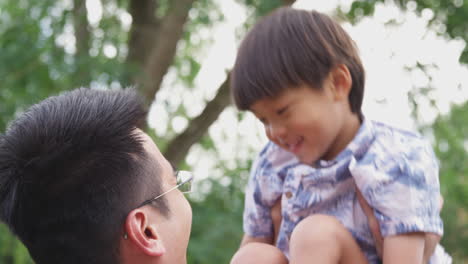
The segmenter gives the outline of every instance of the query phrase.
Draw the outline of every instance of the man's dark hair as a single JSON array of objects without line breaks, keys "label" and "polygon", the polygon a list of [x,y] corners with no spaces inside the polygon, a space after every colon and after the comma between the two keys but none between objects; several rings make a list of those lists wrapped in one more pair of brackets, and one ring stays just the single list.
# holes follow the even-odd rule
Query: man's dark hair
[{"label": "man's dark hair", "polygon": [[[145,120],[146,112],[142,106],[142,99],[132,90],[106,91],[82,88],[49,98],[31,107],[14,121],[0,138],[0,217],[20,239],[28,249],[32,257],[38,264],[47,263],[119,263],[119,244],[127,214],[145,200],[160,193],[159,167],[144,149],[141,136],[135,129]],[[165,199],[159,199],[154,204],[166,215],[168,210]]]},{"label": "man's dark hair", "polygon": [[231,89],[234,102],[240,110],[249,110],[252,104],[264,98],[271,98],[279,95],[286,89],[293,89],[305,84],[317,89],[321,89],[324,81],[332,69],[340,64],[346,65],[351,73],[352,81],[352,89],[349,96],[351,111],[360,116],[364,89],[365,73],[354,42],[339,24],[329,17],[316,11],[299,10],[288,7],[282,7],[258,22],[242,41],[231,77]]}]

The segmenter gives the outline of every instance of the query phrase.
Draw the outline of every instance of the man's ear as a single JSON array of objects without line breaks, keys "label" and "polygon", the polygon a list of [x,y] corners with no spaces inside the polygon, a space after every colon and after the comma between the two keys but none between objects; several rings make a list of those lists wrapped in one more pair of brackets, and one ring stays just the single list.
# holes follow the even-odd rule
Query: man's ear
[{"label": "man's ear", "polygon": [[347,66],[343,64],[340,64],[333,68],[330,74],[331,82],[332,82],[333,92],[335,100],[348,100],[348,97],[351,90],[352,84],[352,79],[351,75]]},{"label": "man's ear", "polygon": [[126,219],[125,224],[126,239],[133,243],[138,248],[143,252],[148,255],[153,256],[162,256],[166,251],[162,240],[160,236],[157,231],[156,223],[150,221],[149,214],[150,212],[144,208],[135,209],[128,214]]}]

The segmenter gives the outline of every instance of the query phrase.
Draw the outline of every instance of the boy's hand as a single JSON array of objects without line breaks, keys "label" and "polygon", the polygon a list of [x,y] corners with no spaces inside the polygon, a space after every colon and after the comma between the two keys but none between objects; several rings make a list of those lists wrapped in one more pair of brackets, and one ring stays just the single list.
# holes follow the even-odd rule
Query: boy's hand
[{"label": "boy's hand", "polygon": [[246,234],[243,236],[240,247],[242,247],[250,243],[263,243],[271,245],[275,245],[277,239],[282,217],[281,216],[281,199],[278,199],[272,208],[270,212],[271,212],[271,217],[273,222],[274,232],[274,237],[252,237]]},{"label": "boy's hand", "polygon": [[[374,239],[377,252],[380,258],[384,257],[383,256],[383,249],[384,241],[382,236],[380,230],[379,224],[373,212],[373,210],[367,203],[359,190],[357,190],[357,197],[360,204],[368,220],[369,226]],[[423,263],[427,263],[434,252],[436,246],[439,242],[442,237],[438,235],[433,233],[425,233],[424,242],[424,248]],[[439,206],[439,210],[441,210],[443,205],[443,198],[441,195],[439,198],[440,203]]]},{"label": "boy's hand", "polygon": [[281,223],[282,219],[281,210],[281,198],[279,198],[275,203],[271,210],[271,216],[273,223],[274,230],[274,234],[273,245],[275,245],[277,241],[278,236]]},{"label": "boy's hand", "polygon": [[358,201],[362,209],[368,220],[368,224],[374,239],[374,241],[378,255],[382,260],[383,254],[382,255],[383,250],[383,238],[381,234],[379,224],[373,212],[373,210],[368,204],[365,200],[360,191],[356,188]]}]

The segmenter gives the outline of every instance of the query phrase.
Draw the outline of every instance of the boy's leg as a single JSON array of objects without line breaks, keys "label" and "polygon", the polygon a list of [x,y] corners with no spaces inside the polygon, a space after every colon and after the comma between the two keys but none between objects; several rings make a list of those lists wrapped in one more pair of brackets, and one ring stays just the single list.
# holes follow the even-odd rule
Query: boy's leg
[{"label": "boy's leg", "polygon": [[243,246],[236,252],[231,261],[230,264],[288,264],[287,260],[283,253],[276,247],[268,244],[262,243],[253,242],[247,244]]},{"label": "boy's leg", "polygon": [[325,215],[312,215],[301,221],[295,228],[291,236],[290,245],[290,250],[291,264],[326,263],[340,264],[349,263],[357,264],[364,263],[368,263],[366,258],[357,243],[354,239],[349,231],[334,217]]}]

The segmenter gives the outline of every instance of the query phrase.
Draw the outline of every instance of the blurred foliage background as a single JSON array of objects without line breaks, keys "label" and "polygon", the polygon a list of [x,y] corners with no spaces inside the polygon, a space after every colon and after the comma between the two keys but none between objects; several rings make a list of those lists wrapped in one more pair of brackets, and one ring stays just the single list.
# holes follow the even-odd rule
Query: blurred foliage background
[{"label": "blurred foliage background", "polygon": [[[180,90],[167,88],[176,83],[185,90],[197,93],[195,80],[200,70],[202,58],[214,40],[209,32],[226,19],[221,7],[223,1],[205,0],[66,0],[54,1],[0,0],[0,132],[19,113],[32,104],[51,95],[81,86],[97,89],[118,89],[134,85],[146,99],[149,107],[165,87],[174,98],[183,96]],[[163,104],[169,120],[181,116],[187,121],[181,130],[170,126],[162,133],[157,133],[149,126],[147,130],[173,164],[190,169],[194,166],[186,161],[190,149],[200,148],[212,154],[218,177],[206,177],[198,183],[199,195],[190,197],[194,214],[191,240],[187,260],[192,264],[227,263],[238,247],[242,234],[243,192],[252,160],[257,153],[251,148],[239,153],[244,157],[218,161],[212,134],[207,131],[225,110],[230,109],[228,70],[219,78],[224,79],[213,94],[204,96],[196,113],[191,112],[183,102]],[[408,93],[408,100],[413,107],[414,121],[420,130],[431,137],[441,164],[440,177],[445,204],[442,214],[445,224],[445,234],[442,243],[458,263],[468,262],[468,102],[453,106],[448,114],[440,115],[431,125],[418,122],[418,98],[429,96],[427,92],[430,87],[418,87]],[[428,26],[438,25],[444,28],[437,33],[449,39],[468,40],[468,3],[462,0],[418,1],[356,0],[346,9],[337,8],[333,16],[355,23],[372,14],[378,4],[394,5],[405,11],[419,14],[430,9],[433,15]],[[261,16],[280,6],[293,4],[295,0],[235,0],[245,8],[245,22],[238,28],[236,39],[241,39],[247,29]],[[4,225],[0,225],[0,263],[11,264],[33,263],[26,250]],[[460,64],[468,63],[468,48],[460,54]],[[235,117],[241,121],[246,116],[239,112]]]}]

